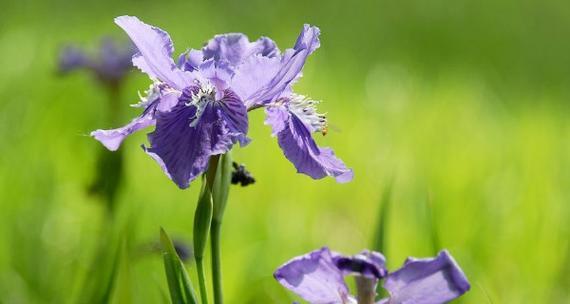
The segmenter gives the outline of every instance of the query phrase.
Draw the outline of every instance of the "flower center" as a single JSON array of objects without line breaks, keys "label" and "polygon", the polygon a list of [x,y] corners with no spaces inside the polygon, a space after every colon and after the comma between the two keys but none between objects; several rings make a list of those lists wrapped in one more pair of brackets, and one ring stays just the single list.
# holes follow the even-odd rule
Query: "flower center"
[{"label": "flower center", "polygon": [[192,93],[190,101],[185,103],[186,106],[192,106],[196,107],[196,112],[194,116],[190,118],[190,127],[194,127],[198,122],[208,104],[215,101],[215,96],[216,94],[214,86],[210,85],[211,84],[207,84],[202,86],[196,91]]},{"label": "flower center", "polygon": [[320,132],[325,136],[328,132],[328,126],[326,118],[326,114],[318,113],[316,107],[319,102],[310,99],[302,95],[293,94],[290,98],[290,102],[288,106],[290,111],[293,113],[310,128],[312,132]]}]

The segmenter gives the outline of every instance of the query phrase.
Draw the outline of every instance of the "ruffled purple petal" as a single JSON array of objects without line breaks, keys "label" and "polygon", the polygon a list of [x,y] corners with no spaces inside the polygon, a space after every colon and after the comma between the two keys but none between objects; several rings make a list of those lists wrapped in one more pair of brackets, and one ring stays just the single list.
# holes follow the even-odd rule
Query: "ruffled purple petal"
[{"label": "ruffled purple petal", "polygon": [[249,57],[253,55],[258,55],[266,57],[274,57],[278,55],[279,51],[275,43],[270,39],[266,37],[262,37],[256,41],[250,43],[248,37],[239,33],[228,33],[230,34],[217,35],[207,43],[205,47],[203,48],[204,60],[211,59],[217,61],[221,60],[229,62],[231,66],[237,66]]},{"label": "ruffled purple petal", "polygon": [[373,279],[381,279],[386,275],[387,271],[385,267],[385,258],[381,253],[365,250],[357,255],[348,257],[344,256],[335,256],[334,261],[337,267],[346,275],[358,275]]},{"label": "ruffled purple petal", "polygon": [[[144,148],[146,152],[154,158],[169,177],[182,189],[187,188],[192,181],[206,170],[210,156],[227,152],[236,141],[244,142],[247,129],[247,111],[236,95],[228,91],[222,100],[208,103],[199,117],[196,117],[197,107],[193,105],[186,105],[192,92],[185,92],[180,99],[178,104],[168,112],[156,112],[156,130],[148,135],[152,147]],[[195,119],[199,120],[193,125]]]},{"label": "ruffled purple petal", "polygon": [[409,258],[405,263],[404,266],[395,272],[388,275],[384,284],[384,288],[388,290],[391,295],[387,303],[394,304],[406,303],[413,304],[437,304],[446,303],[462,295],[470,289],[470,285],[465,275],[453,258],[446,250],[440,252],[436,258],[422,259]]},{"label": "ruffled purple petal", "polygon": [[190,85],[191,85],[193,78],[192,74],[183,71],[177,68],[172,58],[173,48],[173,44],[168,34],[164,31],[156,27],[145,24],[136,17],[128,16],[123,16],[115,18],[115,23],[121,27],[129,36],[138,49],[139,53],[133,56],[133,64],[146,73],[152,78],[163,82],[176,89],[181,90]]},{"label": "ruffled purple petal", "polygon": [[[335,177],[337,182],[342,183],[351,181],[353,177],[353,172],[339,159],[335,155],[333,151],[329,148],[321,148],[316,145],[307,126],[294,114],[287,111],[285,107],[270,107],[266,112],[266,123],[272,125],[274,133],[278,131],[277,136],[279,145],[283,151],[287,159],[293,163],[299,173],[303,173],[315,179],[319,179],[328,176]],[[287,118],[284,125],[282,118]]]},{"label": "ruffled purple petal", "polygon": [[277,269],[274,276],[282,285],[295,293],[308,302],[314,304],[341,304],[346,303],[349,298],[348,292],[348,288],[344,281],[342,272],[338,269],[334,263],[331,253],[327,247],[314,251],[302,256],[292,259]]},{"label": "ruffled purple petal", "polygon": [[[280,96],[292,83],[296,79],[300,76],[301,71],[308,56],[319,47],[320,43],[318,37],[320,32],[318,28],[313,26],[305,25],[298,38],[294,48],[286,50],[277,65],[276,61],[268,60],[249,60],[244,62],[239,68],[234,77],[233,85],[240,87],[239,91],[236,91],[248,106],[259,105],[270,102]],[[252,82],[252,76],[249,75],[253,70],[265,71],[263,77],[257,77],[257,82]],[[262,63],[264,67],[258,67]],[[255,75],[261,75],[257,71]]]}]

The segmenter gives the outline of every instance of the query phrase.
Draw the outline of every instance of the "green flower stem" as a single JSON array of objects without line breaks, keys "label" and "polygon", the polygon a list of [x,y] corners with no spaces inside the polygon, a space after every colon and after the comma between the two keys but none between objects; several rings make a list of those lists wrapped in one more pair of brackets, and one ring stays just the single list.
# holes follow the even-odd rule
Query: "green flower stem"
[{"label": "green flower stem", "polygon": [[[207,177],[209,185],[211,185],[213,202],[213,215],[210,228],[211,261],[214,298],[214,304],[223,304],[222,272],[221,269],[221,227],[223,214],[225,209],[230,185],[232,166],[231,167],[232,160],[229,152],[221,156],[210,159],[210,166]],[[215,162],[215,167],[211,165]],[[212,176],[215,178],[210,178]]]},{"label": "green flower stem", "polygon": [[203,264],[203,260],[201,259],[196,259],[196,264],[198,276],[200,291],[201,303],[204,304],[208,304],[208,297],[206,287],[206,282]]},{"label": "green flower stem", "polygon": [[222,282],[221,263],[221,250],[220,246],[221,226],[221,221],[214,219],[211,224],[210,235],[211,248],[212,260],[212,274],[214,294],[214,304],[222,304],[223,302]]}]

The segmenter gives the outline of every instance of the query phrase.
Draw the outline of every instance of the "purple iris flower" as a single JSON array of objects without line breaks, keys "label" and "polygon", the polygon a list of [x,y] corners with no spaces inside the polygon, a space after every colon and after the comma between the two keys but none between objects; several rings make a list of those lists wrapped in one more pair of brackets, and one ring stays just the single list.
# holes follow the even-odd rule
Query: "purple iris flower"
[{"label": "purple iris flower", "polygon": [[[387,272],[385,265],[385,259],[382,254],[376,252],[364,251],[357,255],[348,257],[332,252],[325,247],[289,261],[279,268],[274,275],[281,284],[312,304],[338,304],[357,303],[357,299],[349,293],[349,289],[344,280],[346,275],[355,275],[358,294],[358,304],[439,304],[448,302],[462,295],[470,289],[470,285],[466,277],[451,255],[444,249],[434,258],[419,259],[415,258],[408,258],[400,269],[393,272]],[[379,280],[384,280],[383,286],[389,293],[389,297],[376,301],[376,285]]]},{"label": "purple iris flower", "polygon": [[142,148],[159,163],[166,174],[181,188],[187,188],[191,181],[206,170],[210,156],[226,153],[238,142],[242,147],[248,144],[248,111],[259,108],[266,108],[267,122],[272,128],[285,155],[295,166],[299,172],[304,173],[315,179],[332,176],[339,182],[349,182],[352,178],[352,170],[346,167],[342,161],[335,156],[331,149],[318,147],[312,137],[312,133],[318,132],[326,134],[326,118],[315,110],[316,102],[293,92],[291,86],[301,75],[302,68],[309,54],[319,47],[319,29],[306,24],[293,48],[281,52],[270,38],[263,37],[251,43],[244,34],[227,34],[214,36],[201,50],[188,50],[179,56],[176,63],[172,57],[174,50],[169,34],[156,27],[145,24],[136,17],[122,16],[114,20],[127,33],[138,49],[132,60],[133,64],[148,75],[153,82],[138,106],[143,108],[142,114],[124,127],[111,130],[96,130],[90,134],[111,150],[116,150],[127,136],[146,127],[155,126],[154,131],[148,135],[150,146]]},{"label": "purple iris flower", "polygon": [[80,48],[72,45],[65,46],[60,53],[58,67],[61,74],[66,74],[75,70],[84,69],[93,72],[97,79],[105,83],[115,84],[121,81],[132,68],[131,58],[136,50],[131,44],[124,46],[109,38],[103,38],[96,55],[90,55]]}]

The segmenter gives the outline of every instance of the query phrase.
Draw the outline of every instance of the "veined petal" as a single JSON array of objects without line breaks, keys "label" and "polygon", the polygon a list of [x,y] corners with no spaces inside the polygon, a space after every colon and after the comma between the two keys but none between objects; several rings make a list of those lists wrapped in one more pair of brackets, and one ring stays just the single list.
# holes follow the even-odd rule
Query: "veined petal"
[{"label": "veined petal", "polygon": [[395,272],[388,275],[383,287],[389,291],[390,297],[387,303],[394,304],[439,304],[446,303],[462,295],[470,289],[470,285],[465,275],[453,258],[446,250],[439,252],[437,257],[433,258],[423,259],[410,258],[405,262],[404,266]]},{"label": "veined petal", "polygon": [[247,114],[245,108],[239,99],[233,100],[229,91],[223,100],[208,102],[201,108],[193,104],[189,104],[187,99],[190,95],[186,91],[179,100],[178,104],[168,112],[156,112],[156,130],[148,135],[152,147],[144,148],[146,152],[154,158],[169,177],[181,188],[187,188],[190,182],[206,170],[210,156],[227,152],[236,141],[245,142],[245,135],[243,131],[247,132]]},{"label": "veined petal", "polygon": [[[318,37],[320,33],[319,29],[313,26],[305,25],[299,36],[293,49],[287,49],[281,57],[278,65],[273,61],[266,60],[262,62],[253,60],[250,60],[243,63],[236,72],[233,83],[242,88],[237,92],[248,106],[263,104],[270,102],[280,96],[292,83],[296,79],[300,76],[301,71],[308,56],[319,47],[320,43]],[[256,77],[257,82],[252,82],[252,78],[249,73],[254,70],[259,70],[266,75],[258,74],[264,77]],[[263,69],[255,66],[261,64],[265,65]]]},{"label": "veined petal", "polygon": [[266,57],[274,57],[278,55],[279,51],[275,43],[270,39],[266,37],[260,37],[257,41],[249,42],[248,36],[238,33],[229,33],[227,34],[217,35],[207,43],[205,47],[203,48],[204,60],[213,59],[216,61],[223,60],[229,62],[231,66],[236,66],[240,64],[249,57],[253,55],[258,55]]},{"label": "veined petal", "polygon": [[193,76],[189,72],[185,72],[177,68],[172,58],[173,48],[173,44],[168,34],[164,31],[156,27],[145,24],[136,17],[128,16],[115,17],[115,23],[121,27],[129,36],[138,49],[139,53],[133,56],[133,64],[146,73],[152,78],[163,82],[176,89],[181,90],[192,84]]},{"label": "veined petal", "polygon": [[[322,148],[318,147],[312,137],[309,128],[295,114],[288,112],[286,108],[282,106],[276,106],[272,109],[266,111],[267,118],[266,122],[272,124],[274,132],[281,129],[277,134],[278,142],[286,157],[290,161],[294,164],[299,173],[303,173],[308,175],[314,179],[319,179],[328,176],[334,176],[337,182],[342,183],[351,181],[353,177],[353,173],[351,169],[347,168],[343,162],[335,156],[334,152],[329,148]],[[287,118],[284,125],[279,121],[285,117]]]},{"label": "veined petal", "polygon": [[331,253],[327,247],[314,251],[302,256],[292,259],[277,269],[274,276],[282,285],[295,293],[308,302],[314,304],[339,304],[350,303],[350,299],[348,293],[348,288],[344,281],[342,273],[336,266],[333,261]]}]

